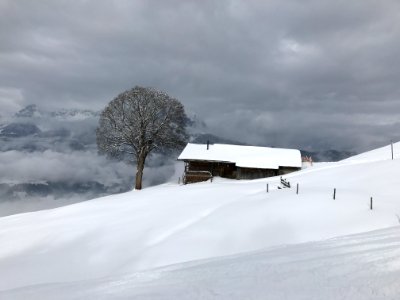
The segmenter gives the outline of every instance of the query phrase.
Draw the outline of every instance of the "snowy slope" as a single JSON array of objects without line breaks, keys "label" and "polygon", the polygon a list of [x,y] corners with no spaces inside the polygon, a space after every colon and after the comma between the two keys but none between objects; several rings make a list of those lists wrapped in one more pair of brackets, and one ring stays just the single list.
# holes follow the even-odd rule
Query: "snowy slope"
[{"label": "snowy slope", "polygon": [[279,300],[283,299],[326,300],[348,299],[355,300],[383,299],[388,300],[398,300],[400,288],[400,226],[392,228],[334,239],[326,241],[279,247],[267,250],[241,255],[193,262],[175,265],[158,269],[92,280],[67,283],[53,283],[0,292],[0,298],[4,300],[35,299],[47,300],[58,299],[153,299],[224,299],[228,300],[257,299]]},{"label": "snowy slope", "polygon": [[[342,161],[364,162],[376,161],[383,160],[391,160],[392,158],[392,154],[391,145],[387,145],[380,148],[370,151],[357,155],[351,157],[344,160]],[[394,158],[400,158],[400,143],[395,143],[394,142],[393,147]]]},{"label": "snowy slope", "polygon": [[[83,294],[87,287],[93,287],[97,296],[89,297],[99,299],[102,290],[105,294],[108,287],[116,294],[121,293],[137,280],[139,286],[157,291],[151,284],[141,278],[160,276],[152,268],[201,259],[206,259],[252,251],[268,247],[322,240],[334,237],[380,229],[399,225],[400,207],[399,173],[400,167],[400,153],[396,153],[394,161],[381,158],[380,150],[368,153],[366,158],[321,165],[285,176],[294,185],[299,184],[299,196],[294,189],[277,189],[279,178],[272,178],[250,181],[220,180],[183,186],[172,183],[146,189],[142,191],[110,196],[61,208],[0,218],[0,292],[0,298],[21,295],[31,291],[36,299],[43,299],[43,295],[65,289],[70,292],[78,286]],[[289,252],[268,250],[265,255],[272,262],[275,254],[283,253],[275,258],[286,266],[284,258],[290,261],[301,245],[287,247]],[[177,292],[183,288],[182,278],[189,276],[184,265],[173,272],[181,279],[172,279]],[[230,274],[229,264],[243,264],[247,259],[239,257],[237,261],[221,260],[222,268],[218,274]],[[331,264],[344,263],[341,248],[327,242],[333,248]],[[204,266],[204,281],[214,270],[207,271],[209,262]],[[369,209],[369,198],[374,197],[374,210]],[[243,276],[251,276],[251,270],[244,267]],[[169,283],[155,281],[154,285],[167,287]],[[302,273],[314,272],[303,264]],[[336,201],[332,199],[333,188],[337,189]],[[362,247],[369,253],[371,242]],[[332,280],[345,274],[331,274]],[[271,274],[265,274],[266,278],[273,278],[274,268]],[[318,248],[325,243],[315,243],[313,247]],[[357,269],[348,272],[350,278]],[[265,193],[268,182],[270,193]],[[135,273],[141,270],[150,270],[142,273]],[[202,282],[197,289],[202,291]],[[382,254],[386,247],[382,243]],[[398,241],[396,234],[392,240]],[[77,297],[86,298],[78,293]],[[215,298],[211,293],[208,298]],[[389,291],[393,285],[388,284]],[[283,267],[277,265],[276,270]]]}]

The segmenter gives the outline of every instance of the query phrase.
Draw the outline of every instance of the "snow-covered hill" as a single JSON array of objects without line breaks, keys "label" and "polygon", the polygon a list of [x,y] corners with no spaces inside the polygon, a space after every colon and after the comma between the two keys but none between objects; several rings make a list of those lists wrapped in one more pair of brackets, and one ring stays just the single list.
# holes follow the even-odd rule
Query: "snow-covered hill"
[{"label": "snow-covered hill", "polygon": [[[350,299],[389,299],[397,293],[400,266],[399,251],[400,193],[398,189],[400,166],[400,144],[395,144],[395,160],[391,161],[390,146],[342,162],[317,165],[285,177],[294,186],[299,183],[299,195],[295,189],[278,189],[279,177],[249,181],[221,180],[183,186],[171,183],[146,189],[102,198],[61,208],[0,218],[0,292],[0,299],[47,299],[63,297],[67,299],[118,299],[122,298],[137,299],[197,299],[284,299],[339,299],[344,295]],[[336,237],[381,229],[390,227],[394,228],[376,232],[324,242],[315,242]],[[244,252],[266,249],[257,254],[244,254]],[[207,259],[189,265],[184,262]],[[370,197],[373,197],[373,210],[370,210]],[[243,254],[226,259],[221,256]],[[327,287],[326,297],[319,297]],[[180,265],[154,270],[172,264]],[[336,200],[332,197],[336,187]],[[304,245],[294,244],[312,242]]]},{"label": "snow-covered hill", "polygon": [[38,299],[42,300],[109,299],[151,300],[200,299],[238,300],[247,299],[259,299],[280,300],[285,299],[322,300],[335,300],[340,299],[363,300],[373,299],[398,300],[400,288],[400,227],[393,227],[387,229],[332,239],[327,241],[313,242],[289,246],[283,246],[251,253],[179,264],[156,269],[84,281],[49,283],[0,292],[0,298],[4,300],[15,300]]}]

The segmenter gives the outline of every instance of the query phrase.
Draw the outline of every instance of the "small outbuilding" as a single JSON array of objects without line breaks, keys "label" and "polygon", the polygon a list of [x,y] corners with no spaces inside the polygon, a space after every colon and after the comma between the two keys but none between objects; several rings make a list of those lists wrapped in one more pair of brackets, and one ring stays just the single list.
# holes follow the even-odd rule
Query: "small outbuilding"
[{"label": "small outbuilding", "polygon": [[207,180],[215,176],[234,179],[254,179],[282,175],[295,171],[300,170],[302,165],[302,160],[300,151],[295,149],[288,149],[237,145],[221,144],[196,144],[188,143],[183,151],[177,159],[185,162],[185,168],[183,182],[188,183],[198,182]]}]

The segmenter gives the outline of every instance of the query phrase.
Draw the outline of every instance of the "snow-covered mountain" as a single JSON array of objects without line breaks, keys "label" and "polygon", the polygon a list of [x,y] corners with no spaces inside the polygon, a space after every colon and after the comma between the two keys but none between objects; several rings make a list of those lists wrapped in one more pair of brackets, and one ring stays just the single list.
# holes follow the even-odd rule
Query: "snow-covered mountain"
[{"label": "snow-covered mountain", "polygon": [[22,109],[15,114],[15,117],[24,118],[42,117],[43,113],[39,111],[38,107],[34,104],[31,104]]},{"label": "snow-covered mountain", "polygon": [[[295,186],[299,183],[299,194],[295,188],[280,190],[280,178],[276,177],[250,181],[222,180],[181,186],[176,181],[142,190],[97,199],[55,209],[0,218],[0,278],[0,299],[7,299],[142,299],[368,299],[396,299],[399,291],[400,265],[400,199],[398,172],[400,168],[400,143],[396,143],[393,161],[389,146],[336,163],[322,163],[284,177]],[[334,188],[337,196],[333,199]],[[268,183],[269,193],[265,192]]]},{"label": "snow-covered mountain", "polygon": [[[0,216],[22,211],[53,207],[84,200],[130,189],[133,171],[126,173],[128,169],[120,164],[115,165],[98,156],[95,140],[95,130],[97,126],[99,113],[94,111],[82,110],[70,110],[46,111],[39,108],[35,105],[29,105],[10,117],[1,119],[0,132],[0,162],[2,169],[0,176]],[[110,181],[106,175],[113,173],[118,176]],[[116,166],[122,171],[115,171]]]},{"label": "snow-covered mountain", "polygon": [[58,118],[68,120],[80,120],[88,118],[99,117],[100,113],[99,111],[86,110],[74,109],[62,109],[54,111],[49,111],[41,110],[36,104],[31,104],[22,109],[15,114],[14,117],[19,118]]},{"label": "snow-covered mountain", "polygon": [[[22,109],[13,116],[3,119],[0,125],[0,151],[7,151],[11,150],[22,151],[36,150],[37,149],[62,151],[58,148],[63,148],[65,152],[76,149],[69,147],[70,143],[80,143],[82,147],[93,148],[95,141],[95,129],[98,123],[99,113],[95,111],[71,109],[63,109],[56,111],[43,111],[33,104]],[[63,143],[62,147],[55,147],[55,141]]]}]

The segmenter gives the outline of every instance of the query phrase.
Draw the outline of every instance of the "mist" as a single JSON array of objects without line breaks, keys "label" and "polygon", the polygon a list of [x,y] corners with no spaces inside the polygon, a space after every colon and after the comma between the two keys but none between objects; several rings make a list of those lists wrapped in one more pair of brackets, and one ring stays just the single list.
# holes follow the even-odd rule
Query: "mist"
[{"label": "mist", "polygon": [[[114,160],[98,154],[96,143],[96,136],[95,132],[98,120],[98,112],[73,110],[43,111],[35,106],[29,106],[16,114],[0,119],[0,215],[4,215],[52,208],[84,201],[103,196],[130,191],[133,187],[136,169],[135,164],[129,161],[122,161]],[[154,153],[148,157],[144,173],[143,184],[144,188],[167,182],[175,175],[177,153],[166,155]]]}]

